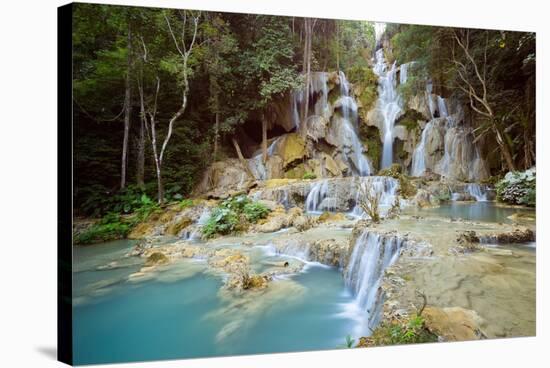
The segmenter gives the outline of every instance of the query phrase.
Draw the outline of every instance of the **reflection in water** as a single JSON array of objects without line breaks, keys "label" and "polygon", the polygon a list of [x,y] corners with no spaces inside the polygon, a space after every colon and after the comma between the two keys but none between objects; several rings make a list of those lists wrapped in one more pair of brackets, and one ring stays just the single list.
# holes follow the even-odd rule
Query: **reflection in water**
[{"label": "reflection in water", "polygon": [[429,208],[419,209],[415,207],[406,208],[404,212],[405,213],[423,216],[434,216],[458,219],[458,218],[470,221],[496,222],[509,223],[514,222],[507,217],[515,214],[522,213],[534,213],[534,211],[529,209],[523,208],[506,207],[490,202],[452,202],[433,208]]}]

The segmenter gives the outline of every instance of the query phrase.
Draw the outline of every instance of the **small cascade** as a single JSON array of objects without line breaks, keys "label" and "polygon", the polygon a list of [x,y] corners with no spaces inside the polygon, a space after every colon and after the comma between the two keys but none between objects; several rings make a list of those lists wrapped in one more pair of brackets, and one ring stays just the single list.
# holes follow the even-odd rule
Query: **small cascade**
[{"label": "small cascade", "polygon": [[359,204],[359,196],[366,190],[372,190],[377,193],[380,193],[380,202],[379,204],[382,215],[393,205],[397,197],[397,192],[399,185],[397,180],[389,177],[379,176],[381,177],[373,177],[366,180],[362,178],[359,180],[356,191],[355,200],[355,205],[350,214],[356,217],[362,217],[366,215]]},{"label": "small cascade", "polygon": [[353,204],[349,215],[359,217],[364,216],[364,212],[357,203],[361,192],[361,187],[370,189],[380,194],[380,205],[382,212],[390,207],[395,201],[399,185],[397,180],[390,177],[380,176],[371,176],[369,177],[361,177],[351,178],[344,180],[325,179],[312,183],[305,201],[305,210],[310,213],[320,213],[324,211],[342,211],[346,208],[350,208],[349,203]]},{"label": "small cascade", "polygon": [[375,64],[373,68],[374,73],[379,77],[378,97],[377,106],[382,113],[384,124],[383,148],[381,168],[387,168],[393,163],[393,130],[395,122],[398,116],[402,112],[401,103],[401,99],[397,91],[396,78],[396,63],[394,62],[389,69],[385,59],[383,49],[377,49],[375,56]]},{"label": "small cascade", "polygon": [[327,119],[330,113],[330,108],[328,102],[328,73],[324,72],[311,72],[310,95],[317,94],[319,95],[316,102],[314,106],[314,114],[318,116],[325,116]]},{"label": "small cascade", "polygon": [[438,112],[440,117],[448,117],[448,112],[445,99],[438,95],[437,96],[437,104]]},{"label": "small cascade", "polygon": [[406,83],[407,82],[408,72],[408,63],[404,64],[403,63],[400,67],[400,80],[399,82],[401,85]]},{"label": "small cascade", "polygon": [[205,207],[202,212],[199,218],[193,225],[189,226],[190,230],[185,231],[182,235],[182,239],[190,241],[197,241],[201,239],[202,235],[202,228],[207,222],[211,215],[211,211],[209,207]]},{"label": "small cascade", "polygon": [[266,180],[267,178],[267,171],[265,166],[262,160],[262,156],[261,151],[260,153],[256,155],[249,159],[248,160],[248,165],[250,169],[254,175],[255,178],[259,180]]},{"label": "small cascade", "polygon": [[488,171],[484,161],[481,157],[478,149],[473,140],[473,135],[470,128],[459,126],[454,119],[449,119],[452,125],[448,125],[444,140],[444,154],[441,160],[435,167],[434,171],[443,176],[457,180],[470,181],[479,181],[488,178]]},{"label": "small cascade", "polygon": [[301,90],[296,90],[292,92],[291,96],[292,102],[291,100],[292,112],[292,120],[296,131],[299,131],[300,127],[300,117],[299,108],[302,103],[303,97],[303,91]]},{"label": "small cascade", "polygon": [[434,104],[432,92],[433,92],[433,86],[431,82],[426,83],[426,97],[431,118],[433,119],[435,116],[435,104]]},{"label": "small cascade", "polygon": [[469,195],[473,197],[479,202],[483,202],[488,201],[487,196],[486,188],[484,188],[480,185],[476,183],[472,183],[467,185],[466,189]]},{"label": "small cascade", "polygon": [[308,194],[305,203],[305,208],[307,212],[312,213],[320,212],[317,210],[322,201],[326,198],[328,194],[329,184],[328,180],[321,180],[313,185]]},{"label": "small cascade", "polygon": [[350,289],[355,297],[355,304],[364,313],[364,319],[356,332],[356,336],[368,336],[379,322],[382,313],[383,298],[379,289],[380,285],[385,269],[396,261],[405,242],[396,235],[386,235],[373,232],[367,229],[357,238],[348,264],[344,274],[346,286]]},{"label": "small cascade", "polygon": [[426,154],[425,150],[426,144],[426,138],[433,126],[433,121],[429,121],[423,129],[420,142],[414,151],[413,154],[411,170],[411,176],[421,176],[425,173],[426,169],[426,157],[425,159]]}]

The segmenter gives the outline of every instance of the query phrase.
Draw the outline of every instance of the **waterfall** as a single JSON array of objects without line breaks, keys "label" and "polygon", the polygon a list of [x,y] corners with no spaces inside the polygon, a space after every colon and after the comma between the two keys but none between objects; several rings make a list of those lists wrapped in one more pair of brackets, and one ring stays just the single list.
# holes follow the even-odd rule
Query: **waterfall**
[{"label": "waterfall", "polygon": [[350,86],[344,74],[341,70],[339,74],[341,98],[337,101],[341,108],[342,120],[334,133],[340,137],[339,142],[343,143],[342,152],[344,158],[348,163],[353,172],[361,176],[366,176],[371,175],[372,171],[370,161],[363,155],[363,146],[356,131],[358,128],[358,108],[355,99],[350,96]]},{"label": "waterfall", "polygon": [[316,93],[320,94],[314,106],[314,115],[328,117],[330,113],[330,110],[328,102],[328,73],[324,72],[311,72],[310,93],[310,98]]},{"label": "waterfall", "polygon": [[448,117],[448,112],[445,99],[438,95],[437,96],[437,103],[439,115],[441,117]]},{"label": "waterfall", "polygon": [[324,198],[327,197],[328,192],[329,184],[328,180],[321,180],[313,185],[308,194],[305,203],[305,207],[307,212],[314,213],[319,212],[317,209]]},{"label": "waterfall", "polygon": [[365,212],[358,206],[361,187],[370,189],[380,194],[380,206],[382,211],[390,207],[394,202],[397,197],[397,191],[399,187],[398,181],[394,178],[382,176],[371,176],[369,177],[358,177],[345,180],[326,179],[317,181],[311,185],[305,201],[305,210],[310,213],[319,213],[323,211],[333,211],[349,209],[349,203],[353,203],[354,207],[350,210],[350,215],[358,217],[363,217]]},{"label": "waterfall", "polygon": [[182,235],[183,240],[195,241],[200,240],[202,235],[202,230],[201,232],[202,227],[206,224],[211,215],[211,211],[209,207],[204,207],[204,208],[198,220],[191,226],[190,225],[191,230],[186,230]]},{"label": "waterfall", "polygon": [[433,121],[431,121],[426,124],[422,133],[420,142],[414,151],[413,154],[411,170],[411,176],[421,176],[425,173],[426,169],[425,148],[426,142],[426,138],[433,126]]},{"label": "waterfall", "polygon": [[479,202],[483,202],[488,201],[487,197],[487,193],[485,189],[481,187],[481,185],[474,183],[470,183],[472,184],[468,184],[466,189],[469,194],[473,197]]},{"label": "waterfall", "polygon": [[408,69],[410,65],[412,65],[413,62],[409,62],[411,63],[405,63],[400,66],[400,73],[399,84],[402,85],[406,83],[408,78]]},{"label": "waterfall", "polygon": [[366,215],[359,204],[359,198],[362,192],[366,190],[372,190],[376,193],[380,193],[380,200],[379,204],[381,213],[390,208],[397,198],[397,191],[399,187],[398,181],[394,178],[382,176],[377,176],[379,177],[360,178],[356,188],[354,188],[356,194],[355,197],[355,205],[350,214],[356,217],[362,217]]},{"label": "waterfall", "polygon": [[256,179],[262,180],[266,180],[267,178],[267,171],[262,159],[262,154],[260,153],[255,156],[249,159],[248,160],[248,165],[250,169],[254,175]]},{"label": "waterfall", "polygon": [[357,238],[344,275],[346,285],[352,292],[355,297],[355,304],[361,311],[365,313],[363,322],[355,335],[360,336],[369,335],[379,322],[381,316],[383,301],[379,289],[382,277],[386,268],[394,263],[398,258],[400,251],[404,244],[403,240],[397,236],[393,235],[382,235],[372,232],[367,229]]},{"label": "waterfall", "polygon": [[428,104],[430,115],[432,119],[434,118],[435,114],[435,107],[432,94],[433,88],[433,86],[431,82],[428,82],[426,85],[426,96]]},{"label": "waterfall", "polygon": [[395,121],[401,112],[401,100],[396,88],[396,63],[394,62],[389,70],[387,70],[388,66],[385,59],[383,49],[378,49],[375,55],[375,64],[373,68],[374,73],[379,76],[379,85],[378,89],[379,95],[377,103],[379,108],[382,113],[384,125],[383,151],[382,156],[381,168],[387,168],[393,163],[393,129]]},{"label": "waterfall", "polygon": [[295,129],[298,131],[300,127],[300,117],[299,108],[302,103],[303,97],[303,91],[301,90],[296,90],[291,93],[292,104],[292,118]]}]

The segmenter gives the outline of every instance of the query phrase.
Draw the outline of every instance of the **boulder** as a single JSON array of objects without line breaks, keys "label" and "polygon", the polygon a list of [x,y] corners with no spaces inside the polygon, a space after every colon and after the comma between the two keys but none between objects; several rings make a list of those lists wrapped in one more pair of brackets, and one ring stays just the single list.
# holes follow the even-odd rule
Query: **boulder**
[{"label": "boulder", "polygon": [[145,263],[145,266],[149,267],[153,266],[162,265],[168,263],[169,261],[168,257],[164,254],[160,252],[155,252],[148,256],[148,257]]},{"label": "boulder", "polygon": [[293,164],[297,161],[301,160],[307,156],[306,143],[300,135],[296,133],[291,133],[283,136],[279,144],[277,144],[277,150],[276,154],[281,157],[282,161],[282,165],[284,169],[288,168],[292,164]]},{"label": "boulder", "polygon": [[177,236],[184,229],[190,225],[194,223],[194,221],[190,218],[186,216],[181,216],[168,224],[165,231],[166,234],[169,235]]},{"label": "boulder", "polygon": [[128,239],[141,239],[154,235],[155,231],[155,224],[152,222],[143,222],[134,227],[132,231],[127,235]]},{"label": "boulder", "polygon": [[444,308],[440,308],[428,306],[424,310],[422,314],[425,321],[426,328],[431,332],[439,336],[439,338],[445,341],[458,341],[477,340],[487,338],[481,329],[481,325],[484,323],[482,318],[474,311],[458,307]]}]

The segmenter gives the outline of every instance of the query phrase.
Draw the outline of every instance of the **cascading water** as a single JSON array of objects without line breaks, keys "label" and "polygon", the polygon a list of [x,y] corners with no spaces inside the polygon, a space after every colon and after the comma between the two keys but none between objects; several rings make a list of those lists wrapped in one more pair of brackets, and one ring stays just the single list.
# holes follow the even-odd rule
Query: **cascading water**
[{"label": "cascading water", "polygon": [[373,70],[375,74],[379,77],[378,97],[377,106],[382,113],[384,125],[384,132],[381,168],[387,168],[393,163],[393,130],[395,122],[398,116],[402,112],[401,103],[401,99],[397,91],[396,80],[396,65],[395,61],[389,69],[385,59],[383,49],[378,49],[375,55],[375,64]]},{"label": "cascading water", "polygon": [[364,317],[355,332],[355,336],[368,336],[377,325],[380,320],[383,302],[383,298],[379,290],[381,280],[386,268],[394,263],[399,256],[400,251],[405,242],[396,235],[382,235],[365,229],[362,234],[358,237],[354,245],[352,253],[344,275],[346,285],[352,292],[355,297],[355,306],[362,313]]},{"label": "cascading water", "polygon": [[433,92],[433,86],[431,82],[426,83],[426,97],[431,118],[433,119],[435,117],[435,113],[436,109],[434,104],[432,92]]},{"label": "cascading water", "polygon": [[335,135],[340,135],[339,141],[343,143],[342,152],[344,159],[348,162],[353,173],[362,176],[370,176],[372,171],[370,161],[363,155],[363,146],[357,134],[358,124],[358,108],[354,99],[350,94],[350,86],[346,78],[344,73],[339,71],[340,91],[341,97],[337,102],[341,109],[342,119],[338,121],[341,123],[337,128]]},{"label": "cascading water", "polygon": [[358,200],[361,192],[360,188],[372,190],[380,195],[380,207],[382,211],[390,207],[395,201],[399,185],[397,180],[391,177],[379,176],[372,176],[368,177],[361,177],[351,178],[344,182],[332,179],[326,179],[318,181],[312,184],[307,195],[305,202],[305,208],[308,213],[320,213],[323,211],[334,211],[347,206],[347,203],[354,203],[354,207],[350,210],[350,215],[357,217],[364,217],[364,212],[358,204]]},{"label": "cascading water", "polygon": [[323,199],[327,197],[329,186],[328,180],[321,180],[313,185],[308,194],[305,203],[305,207],[307,212],[313,213],[318,212],[318,208]]},{"label": "cascading water", "polygon": [[207,222],[210,217],[211,213],[211,208],[205,207],[202,212],[199,218],[190,228],[192,230],[187,230],[182,234],[182,238],[185,240],[195,241],[200,239],[202,235],[201,229]]},{"label": "cascading water", "polygon": [[487,201],[487,193],[485,189],[481,185],[474,183],[470,183],[472,184],[468,184],[466,189],[469,194],[477,200],[475,201],[483,202]]},{"label": "cascading water", "polygon": [[314,106],[314,115],[328,117],[330,110],[328,102],[328,73],[324,72],[315,72],[311,73],[310,94],[318,93],[319,95],[317,100]]},{"label": "cascading water", "polygon": [[437,96],[437,102],[438,112],[440,117],[448,117],[448,112],[445,99],[438,95]]},{"label": "cascading water", "polygon": [[358,180],[355,199],[355,205],[351,212],[351,215],[357,217],[364,217],[365,213],[359,204],[359,198],[361,194],[365,192],[365,190],[370,190],[380,195],[379,207],[382,213],[393,205],[397,197],[397,191],[399,187],[398,182],[396,179],[390,177],[380,176],[381,177],[361,178]]},{"label": "cascading water", "polygon": [[425,149],[426,145],[426,138],[433,126],[433,121],[431,121],[426,124],[422,133],[420,142],[414,151],[412,160],[411,173],[412,176],[421,176],[425,173],[426,169]]}]

